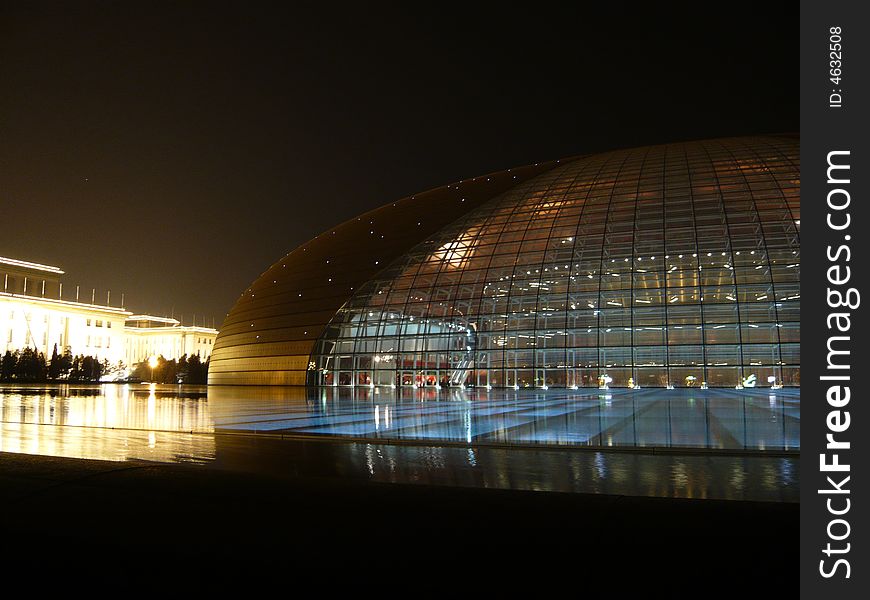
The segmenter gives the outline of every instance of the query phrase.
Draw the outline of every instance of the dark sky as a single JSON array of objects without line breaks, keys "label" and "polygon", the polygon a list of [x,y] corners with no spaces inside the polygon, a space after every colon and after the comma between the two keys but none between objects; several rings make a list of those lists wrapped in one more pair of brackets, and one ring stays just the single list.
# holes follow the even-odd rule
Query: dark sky
[{"label": "dark sky", "polygon": [[97,287],[98,298],[125,296],[131,310],[220,321],[243,289],[278,258],[331,225],[401,197],[467,177],[542,160],[636,145],[709,137],[798,130],[798,6],[794,4],[715,5],[721,14],[700,5],[641,12],[632,7],[592,14],[578,1],[576,10],[561,11],[558,4],[528,3],[522,12],[503,2],[471,13],[464,4],[427,3],[428,10],[367,3],[354,13],[329,2],[292,7],[262,2],[0,2],[0,255],[61,266],[68,286]]}]

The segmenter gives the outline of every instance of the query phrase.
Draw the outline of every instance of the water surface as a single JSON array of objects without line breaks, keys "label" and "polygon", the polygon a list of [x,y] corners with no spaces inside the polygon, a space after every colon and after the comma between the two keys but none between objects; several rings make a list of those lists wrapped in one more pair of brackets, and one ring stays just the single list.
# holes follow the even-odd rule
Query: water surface
[{"label": "water surface", "polygon": [[799,390],[479,390],[300,388],[99,384],[95,385],[0,385],[0,451],[119,461],[191,462],[213,467],[280,473],[364,478],[379,481],[635,495],[798,501]]}]

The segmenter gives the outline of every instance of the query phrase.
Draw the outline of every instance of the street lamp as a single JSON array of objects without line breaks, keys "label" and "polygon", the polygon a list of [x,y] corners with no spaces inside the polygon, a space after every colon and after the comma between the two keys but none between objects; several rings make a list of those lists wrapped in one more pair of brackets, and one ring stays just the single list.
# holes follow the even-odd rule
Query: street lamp
[{"label": "street lamp", "polygon": [[154,383],[154,369],[157,367],[158,363],[158,359],[156,355],[153,355],[149,358],[148,363],[151,369],[151,382]]}]

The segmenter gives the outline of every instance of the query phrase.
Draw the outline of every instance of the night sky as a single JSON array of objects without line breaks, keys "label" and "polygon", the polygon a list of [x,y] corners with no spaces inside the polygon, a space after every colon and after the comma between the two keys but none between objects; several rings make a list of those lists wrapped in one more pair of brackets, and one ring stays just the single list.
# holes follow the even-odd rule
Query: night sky
[{"label": "night sky", "polygon": [[460,179],[543,160],[637,145],[719,136],[799,131],[798,5],[764,6],[716,5],[723,13],[686,7],[640,13],[635,8],[592,14],[579,2],[574,12],[529,2],[527,12],[514,12],[501,3],[472,14],[464,4],[430,3],[414,9],[367,3],[355,13],[326,2],[303,9],[262,2],[76,2],[58,3],[0,2],[0,255],[56,265],[65,270],[66,291],[77,284],[117,303],[123,291],[128,309],[219,324],[243,289],[278,258],[332,225],[402,197]]}]

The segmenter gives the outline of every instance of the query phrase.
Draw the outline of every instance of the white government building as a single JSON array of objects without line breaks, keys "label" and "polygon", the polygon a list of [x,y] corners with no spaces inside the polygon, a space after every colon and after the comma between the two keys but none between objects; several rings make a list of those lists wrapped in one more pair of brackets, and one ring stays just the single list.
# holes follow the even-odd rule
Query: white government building
[{"label": "white government building", "polygon": [[55,343],[60,354],[67,348],[75,355],[90,355],[113,364],[122,361],[129,367],[155,356],[162,356],[169,360],[197,354],[204,361],[210,356],[218,331],[212,328],[182,325],[177,319],[134,313],[122,308],[96,304],[93,293],[90,303],[80,302],[75,291],[76,300],[66,299],[60,276],[65,273],[57,267],[0,257],[0,354],[31,346],[50,359]]}]

